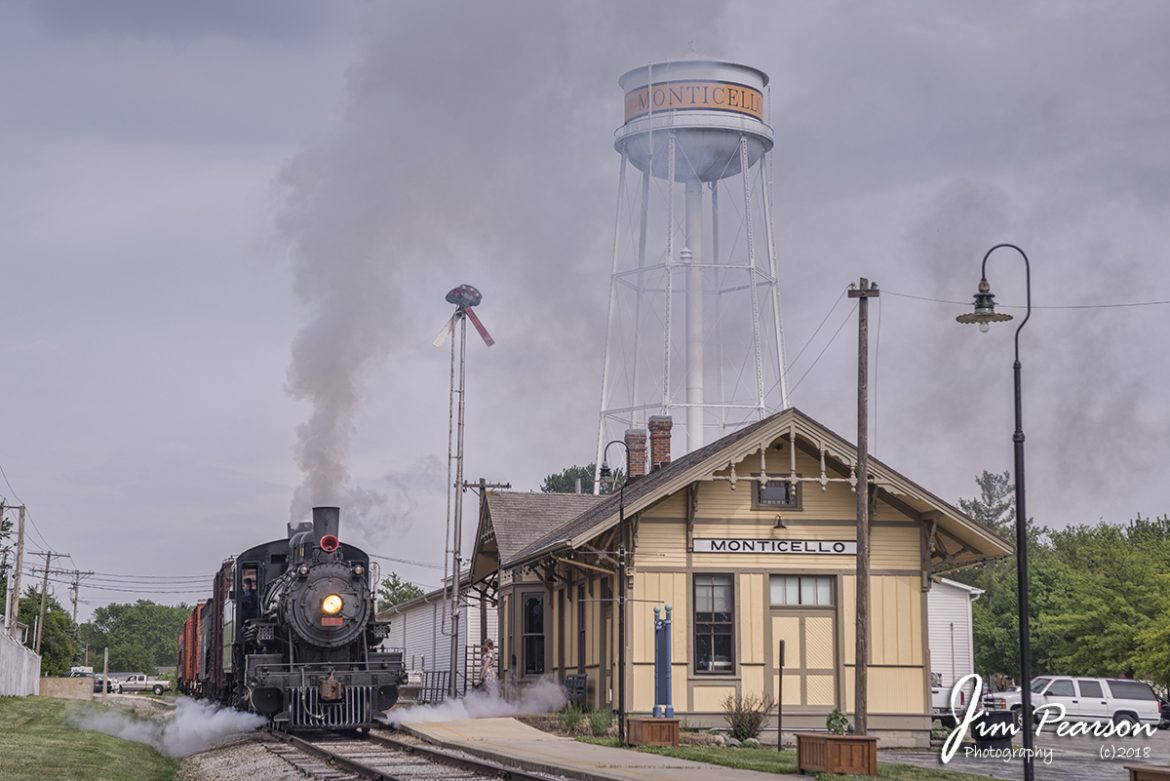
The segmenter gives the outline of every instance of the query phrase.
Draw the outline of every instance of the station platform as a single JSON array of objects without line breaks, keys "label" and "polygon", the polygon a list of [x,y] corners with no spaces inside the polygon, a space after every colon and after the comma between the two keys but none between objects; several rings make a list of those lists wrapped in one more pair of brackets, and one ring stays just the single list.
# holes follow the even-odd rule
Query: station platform
[{"label": "station platform", "polygon": [[399,728],[423,740],[533,772],[540,772],[581,781],[708,781],[715,776],[724,781],[767,781],[807,779],[807,776],[776,774],[730,768],[631,750],[590,744],[543,732],[511,718],[480,718],[404,725]]}]

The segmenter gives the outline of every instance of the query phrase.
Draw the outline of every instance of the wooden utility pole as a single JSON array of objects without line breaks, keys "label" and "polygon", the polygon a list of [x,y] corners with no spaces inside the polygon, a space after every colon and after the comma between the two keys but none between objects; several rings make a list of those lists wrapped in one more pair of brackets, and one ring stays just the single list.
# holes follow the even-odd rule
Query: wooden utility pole
[{"label": "wooden utility pole", "polygon": [[44,557],[45,561],[38,623],[36,632],[35,651],[39,656],[43,642],[45,615],[47,599],[48,577],[50,573],[50,565],[53,557],[64,558],[70,554],[60,554],[50,551],[46,551],[36,554]]},{"label": "wooden utility pole", "polygon": [[10,637],[18,638],[19,632],[18,623],[21,591],[25,538],[25,507],[21,505],[16,508],[19,512],[18,523],[17,545],[12,592],[11,606]]},{"label": "wooden utility pole", "polygon": [[72,621],[76,626],[77,622],[80,587],[81,578],[95,574],[92,570],[84,572],[74,569],[72,572],[73,579],[71,584],[72,614]]},{"label": "wooden utility pole", "polygon": [[869,632],[869,558],[870,512],[868,466],[868,299],[879,295],[878,287],[862,277],[857,288],[848,292],[849,297],[858,299],[859,331],[858,354],[858,384],[857,489],[856,624],[854,733],[861,736],[867,735],[867,696]]}]

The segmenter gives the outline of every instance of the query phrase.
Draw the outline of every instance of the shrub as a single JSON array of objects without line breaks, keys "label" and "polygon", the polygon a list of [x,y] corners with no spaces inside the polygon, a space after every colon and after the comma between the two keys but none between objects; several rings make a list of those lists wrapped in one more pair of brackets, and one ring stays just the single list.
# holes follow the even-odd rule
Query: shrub
[{"label": "shrub", "polygon": [[838,735],[844,735],[848,728],[848,721],[846,716],[837,709],[834,709],[828,716],[826,720],[826,728],[831,734]]},{"label": "shrub", "polygon": [[589,714],[590,727],[593,735],[596,737],[603,737],[608,735],[609,730],[613,723],[613,716],[610,711],[602,710],[594,711]]},{"label": "shrub", "polygon": [[725,719],[729,725],[731,736],[740,741],[758,736],[775,704],[774,699],[770,693],[760,696],[753,694],[744,695],[734,694],[726,697],[722,704]]},{"label": "shrub", "polygon": [[562,730],[571,734],[575,734],[578,726],[583,718],[583,714],[579,707],[575,704],[569,704],[559,712],[558,717]]}]

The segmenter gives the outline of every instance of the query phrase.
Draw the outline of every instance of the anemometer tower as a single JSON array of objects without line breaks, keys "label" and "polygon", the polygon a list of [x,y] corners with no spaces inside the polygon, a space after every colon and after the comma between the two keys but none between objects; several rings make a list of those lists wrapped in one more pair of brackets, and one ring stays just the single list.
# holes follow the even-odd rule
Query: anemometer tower
[{"label": "anemometer tower", "polygon": [[686,452],[788,404],[782,326],[770,199],[769,153],[773,146],[773,132],[763,119],[768,75],[753,67],[715,60],[686,60],[654,64],[629,71],[618,80],[625,97],[624,123],[615,133],[615,148],[621,157],[596,464],[603,462],[603,444],[630,429],[644,428],[652,415],[670,415],[686,430]]}]

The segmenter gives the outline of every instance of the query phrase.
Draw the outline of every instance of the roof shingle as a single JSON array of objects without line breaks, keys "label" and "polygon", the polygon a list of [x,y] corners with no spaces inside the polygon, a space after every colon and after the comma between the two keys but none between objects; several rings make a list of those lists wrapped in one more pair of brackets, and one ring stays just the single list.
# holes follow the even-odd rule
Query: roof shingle
[{"label": "roof shingle", "polygon": [[508,567],[522,551],[547,534],[550,529],[561,528],[607,498],[588,494],[490,492],[485,500],[497,541],[501,567]]}]

